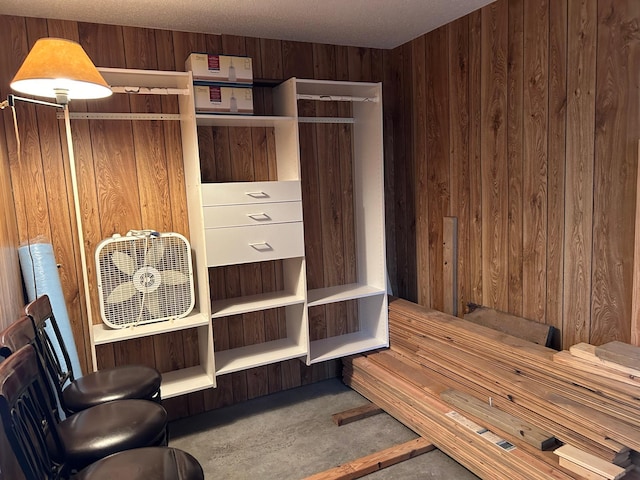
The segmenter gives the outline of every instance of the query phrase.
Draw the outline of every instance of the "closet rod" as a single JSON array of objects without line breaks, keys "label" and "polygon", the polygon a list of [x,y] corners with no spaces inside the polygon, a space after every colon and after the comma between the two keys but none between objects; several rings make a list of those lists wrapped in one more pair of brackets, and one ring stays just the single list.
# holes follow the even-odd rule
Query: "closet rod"
[{"label": "closet rod", "polygon": [[378,97],[363,97],[343,95],[326,95],[304,94],[297,94],[297,100],[308,100],[331,101],[340,101],[363,102],[378,102]]},{"label": "closet rod", "polygon": [[190,93],[189,89],[170,88],[160,87],[151,87],[129,86],[112,86],[111,89],[113,93],[138,94],[173,95],[189,95]]},{"label": "closet rod", "polygon": [[351,124],[355,123],[355,119],[347,117],[298,117],[298,123],[325,123],[346,124]]}]

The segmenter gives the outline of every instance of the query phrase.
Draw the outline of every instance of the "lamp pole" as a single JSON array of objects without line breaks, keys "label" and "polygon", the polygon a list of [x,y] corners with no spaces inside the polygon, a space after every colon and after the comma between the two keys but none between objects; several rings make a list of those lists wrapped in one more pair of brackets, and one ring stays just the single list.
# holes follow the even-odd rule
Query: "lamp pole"
[{"label": "lamp pole", "polygon": [[[69,165],[71,178],[74,208],[76,221],[77,235],[81,263],[83,290],[87,319],[87,323],[89,326],[89,335],[92,340],[93,337],[92,322],[92,312],[89,283],[82,219],[82,214],[80,204],[75,157],[72,140],[69,110],[67,102],[63,106],[63,110],[69,161]],[[92,365],[97,366],[95,350],[91,348],[92,356]]]}]

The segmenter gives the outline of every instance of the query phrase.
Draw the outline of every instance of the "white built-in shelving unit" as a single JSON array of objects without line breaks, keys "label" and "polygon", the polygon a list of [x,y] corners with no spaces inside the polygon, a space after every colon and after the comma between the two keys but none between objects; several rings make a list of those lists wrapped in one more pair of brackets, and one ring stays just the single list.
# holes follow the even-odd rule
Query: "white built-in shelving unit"
[{"label": "white built-in shelving unit", "polygon": [[[197,114],[195,110],[191,72],[165,72],[117,69],[100,69],[109,85],[120,87],[115,91],[178,95],[180,114],[75,114],[80,118],[119,118],[176,120],[181,126],[189,227],[197,289],[197,304],[193,312],[186,318],[113,331],[102,324],[90,325],[94,361],[96,345],[187,329],[197,329],[200,366],[163,374],[162,395],[166,398],[214,386],[216,376],[294,358],[310,364],[388,346],[388,333],[384,225],[382,112],[381,83],[289,79],[273,89],[275,116]],[[299,123],[348,123],[353,125],[353,179],[357,282],[307,291],[305,264],[304,227],[309,220],[303,217],[300,167]],[[277,161],[277,180],[269,182],[202,183],[197,133],[197,126],[244,127],[268,127],[274,130]],[[283,289],[275,292],[211,301],[208,269],[227,265],[258,262],[276,260],[282,261]],[[214,353],[213,334],[216,319],[277,308],[284,309],[286,320],[286,338]],[[315,306],[356,300],[358,305],[358,332],[309,341],[308,309]],[[299,117],[298,99],[321,101],[347,101],[352,103],[352,118]]]}]

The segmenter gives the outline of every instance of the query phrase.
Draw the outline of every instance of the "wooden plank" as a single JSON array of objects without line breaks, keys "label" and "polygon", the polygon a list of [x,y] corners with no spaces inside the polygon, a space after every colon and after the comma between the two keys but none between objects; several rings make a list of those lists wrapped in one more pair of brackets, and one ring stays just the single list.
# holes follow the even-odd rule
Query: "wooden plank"
[{"label": "wooden plank", "polygon": [[441,74],[448,71],[448,35],[445,26],[426,34],[426,62],[425,69],[426,91],[426,134],[427,162],[426,171],[427,177],[426,190],[419,190],[421,196],[426,196],[428,204],[428,235],[417,240],[428,246],[428,258],[429,264],[428,275],[431,300],[430,304],[432,308],[443,310],[444,296],[442,280],[443,276],[443,217],[450,215],[450,195],[449,120],[449,100],[448,75]]},{"label": "wooden plank", "polygon": [[[637,167],[636,142],[640,128],[640,92],[637,75],[640,70],[640,37],[638,23],[640,16],[640,2],[612,0],[600,0],[597,7],[597,39],[595,107],[596,111],[593,214],[593,279],[591,303],[592,320],[589,342],[598,345],[614,340],[629,341],[631,311],[634,226],[636,183],[633,173]],[[610,205],[618,205],[614,210]]]},{"label": "wooden plank", "polygon": [[443,220],[443,300],[443,312],[457,316],[458,310],[458,294],[457,290],[458,286],[458,242],[457,227],[458,223],[456,217],[444,217]]},{"label": "wooden plank", "polygon": [[567,55],[575,66],[567,71],[567,114],[566,171],[572,173],[566,177],[565,196],[564,279],[562,342],[563,348],[589,339],[591,308],[590,300],[592,269],[592,237],[594,170],[594,135],[595,109],[597,0],[568,0],[568,40]]},{"label": "wooden plank", "polygon": [[519,438],[531,445],[540,450],[548,450],[557,446],[558,443],[555,437],[547,432],[518,418],[480,401],[474,397],[465,393],[449,389],[439,395],[444,401],[477,418],[485,422],[488,427],[494,426]]},{"label": "wooden plank", "polygon": [[[640,167],[637,172],[636,189],[636,198],[634,252],[633,274],[631,324],[630,330],[630,341],[633,345],[640,346],[640,193]],[[640,166],[640,139],[637,146],[638,164]]]},{"label": "wooden plank", "polygon": [[404,443],[341,465],[332,469],[305,478],[305,480],[351,480],[356,479],[412,458],[436,449],[427,439],[421,437]]},{"label": "wooden plank", "polygon": [[509,256],[508,311],[516,315],[522,316],[523,302],[523,224],[525,217],[523,212],[524,194],[523,188],[524,150],[524,123],[523,119],[524,99],[525,49],[524,0],[511,0],[509,4],[508,58],[507,73],[507,153],[509,160],[509,184],[508,197],[509,219]]},{"label": "wooden plank", "polygon": [[523,120],[524,137],[523,204],[523,275],[522,279],[523,299],[523,316],[544,323],[546,316],[546,283],[547,261],[546,243],[547,231],[547,166],[548,130],[548,53],[549,31],[549,0],[525,0],[524,5],[525,10],[524,81],[524,97]]},{"label": "wooden plank", "polygon": [[422,36],[410,41],[412,61],[411,80],[414,104],[409,111],[412,115],[411,122],[414,134],[411,156],[414,163],[415,181],[415,198],[407,200],[415,204],[415,245],[407,247],[415,249],[415,259],[417,296],[416,300],[420,305],[431,306],[432,302],[431,293],[432,289],[430,267],[431,269],[429,242],[429,198],[426,194],[428,187],[427,131],[426,78],[426,36]]},{"label": "wooden plank", "polygon": [[479,303],[483,303],[483,239],[482,164],[482,134],[483,130],[482,107],[482,33],[483,27],[481,9],[469,14],[469,173],[470,205],[469,248],[469,260],[468,301]]},{"label": "wooden plank", "polygon": [[[567,100],[567,0],[556,0],[549,3],[549,122],[547,196],[548,200],[547,253],[547,301],[545,323],[553,326],[559,331],[562,327],[563,296],[564,282],[563,273],[564,241],[565,203]],[[559,334],[553,340],[553,348],[561,349]]]},{"label": "wooden plank", "polygon": [[559,457],[559,465],[577,474],[587,480],[606,480],[607,477],[602,476],[595,473],[590,470],[562,457]]},{"label": "wooden plank", "polygon": [[571,445],[567,444],[560,447],[554,451],[557,455],[570,461],[610,480],[616,480],[620,478],[626,473],[625,469],[611,463],[603,461],[603,460],[579,449]]},{"label": "wooden plank", "polygon": [[598,358],[606,360],[640,372],[640,348],[620,341],[613,341],[595,348],[595,354]]},{"label": "wooden plank", "polygon": [[605,367],[610,370],[618,372],[618,373],[640,378],[640,372],[638,369],[624,365],[613,360],[601,357],[596,354],[596,346],[582,342],[578,344],[571,346],[569,350],[572,356],[589,362],[595,365]]},{"label": "wooden plank", "polygon": [[338,413],[332,415],[332,419],[336,425],[341,426],[349,423],[376,415],[384,411],[373,403],[369,403],[364,405]]},{"label": "wooden plank", "polygon": [[508,283],[508,203],[503,200],[503,192],[508,191],[508,171],[506,134],[507,112],[506,84],[507,74],[508,1],[499,0],[482,9],[482,67],[481,114],[483,129],[481,140],[482,176],[482,274],[483,304],[503,311],[508,309],[507,287]]},{"label": "wooden plank", "polygon": [[[431,392],[432,382],[420,385],[407,382],[404,376],[407,370],[389,369],[376,361],[381,357],[388,357],[388,351],[351,359],[352,370],[345,370],[345,381],[361,393],[420,434],[428,435],[435,446],[484,478],[534,479],[571,478],[557,468],[557,461],[547,454],[500,432],[493,435],[482,435],[486,431],[482,427],[473,425],[469,420],[458,414]],[[489,470],[479,474],[477,461]],[[507,446],[501,439],[512,445],[517,444],[517,448],[513,449],[500,447]]]},{"label": "wooden plank", "polygon": [[575,356],[569,351],[564,350],[554,354],[553,358],[554,362],[569,366],[572,368],[586,372],[591,375],[597,375],[621,382],[626,383],[635,387],[640,386],[640,376],[636,370],[634,374],[626,373],[621,370],[607,366],[604,362],[582,358]]},{"label": "wooden plank", "polygon": [[464,319],[474,323],[485,326],[534,343],[549,347],[553,336],[553,327],[538,322],[486,307],[469,304],[470,312],[465,314]]},{"label": "wooden plank", "polygon": [[[552,360],[552,350],[519,339],[521,346],[515,347],[518,339],[497,333],[489,334],[490,330],[438,312],[429,313],[429,317],[417,313],[426,309],[415,308],[415,316],[409,316],[410,310],[403,307],[404,315],[397,316],[397,307],[408,303],[394,300],[390,303],[390,329],[392,348],[396,349],[404,343],[408,342],[404,352],[417,352],[421,365],[432,370],[438,361],[440,372],[446,373],[457,363],[459,370],[457,376],[464,373],[466,380],[474,383],[488,373],[502,369],[499,365],[504,362],[510,366],[483,386],[495,392],[488,394],[496,397],[495,386],[510,378],[514,381],[509,388],[516,387],[519,391],[504,392],[503,398],[518,404],[526,397],[535,402],[532,392],[544,397],[544,406],[540,406],[547,417],[553,410],[562,417],[554,417],[554,422],[561,422],[585,439],[589,438],[605,449],[616,452],[635,441],[631,438],[637,435],[622,424],[610,430],[614,417],[623,422],[636,423],[638,404],[632,387],[622,395],[627,386],[617,382],[582,374],[578,371],[563,368]],[[528,380],[544,381],[544,387],[526,387]],[[487,335],[494,337],[497,343],[484,344]],[[625,440],[615,432],[619,428],[627,431]],[[483,362],[490,358],[496,358],[499,363],[490,365]],[[554,426],[549,424],[545,428],[552,433],[557,434]],[[571,431],[566,430],[559,438],[564,441]],[[432,323],[430,315],[443,319]],[[464,350],[448,348],[454,345],[462,346]],[[582,408],[588,408],[589,412],[577,413]],[[600,416],[606,407],[607,416]],[[420,335],[411,341],[411,335]],[[612,444],[608,438],[617,439]],[[461,328],[452,328],[455,323]],[[469,328],[468,336],[463,332]]]},{"label": "wooden plank", "polygon": [[634,388],[629,388],[619,382],[601,378],[596,379],[573,369],[563,368],[553,361],[554,350],[501,333],[485,327],[452,317],[440,312],[425,309],[404,301],[393,299],[390,303],[390,329],[404,331],[405,335],[413,333],[424,334],[448,342],[453,337],[460,346],[474,352],[480,352],[487,357],[507,362],[519,369],[533,369],[551,378],[577,386],[586,391],[599,392],[606,398],[621,404],[632,406],[637,405],[637,393]]},{"label": "wooden plank", "polygon": [[[357,283],[357,275],[356,232],[354,208],[354,187],[353,124],[337,124],[339,134],[337,140],[340,159],[340,176],[342,196],[340,207],[342,214],[343,252],[344,264],[344,283]],[[349,47],[341,46],[335,46],[335,78],[339,80],[354,81],[374,81],[371,77],[371,53],[360,55]],[[344,302],[344,333],[351,333],[359,331],[359,323],[357,301]],[[351,102],[337,102],[337,116],[353,118]]]},{"label": "wooden plank", "polygon": [[456,242],[458,251],[457,260],[457,301],[454,312],[462,312],[465,303],[469,301],[470,269],[470,245],[469,241],[470,229],[470,214],[472,207],[470,199],[470,167],[469,134],[470,130],[469,101],[469,17],[465,16],[449,24],[449,102],[450,162],[451,167],[450,180],[450,212],[457,220],[457,226],[458,238],[464,240]]}]

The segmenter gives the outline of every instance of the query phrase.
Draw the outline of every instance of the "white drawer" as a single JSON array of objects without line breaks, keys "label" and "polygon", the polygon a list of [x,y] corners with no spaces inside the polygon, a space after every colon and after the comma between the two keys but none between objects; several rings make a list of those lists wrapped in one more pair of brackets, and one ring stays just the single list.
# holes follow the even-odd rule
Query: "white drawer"
[{"label": "white drawer", "polygon": [[282,203],[248,204],[243,205],[212,206],[204,207],[203,211],[205,228],[217,228],[256,225],[265,225],[277,223],[296,222],[302,221],[302,206],[301,202],[284,202]]},{"label": "white drawer", "polygon": [[208,266],[217,266],[255,262],[304,256],[304,239],[302,222],[289,223],[255,226],[248,226],[229,228],[206,229],[205,234]]},{"label": "white drawer", "polygon": [[301,189],[299,181],[287,181],[277,182],[248,182],[214,183],[202,184],[201,188],[202,194],[202,202],[203,206],[227,205],[257,203],[266,203],[296,201],[301,201]]}]

